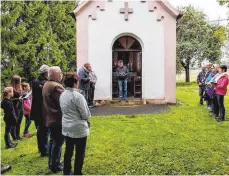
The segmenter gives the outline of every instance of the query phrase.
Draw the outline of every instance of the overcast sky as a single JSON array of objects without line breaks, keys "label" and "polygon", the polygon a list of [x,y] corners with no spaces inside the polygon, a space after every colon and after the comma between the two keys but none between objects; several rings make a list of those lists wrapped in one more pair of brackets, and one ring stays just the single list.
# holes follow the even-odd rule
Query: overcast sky
[{"label": "overcast sky", "polygon": [[193,5],[193,6],[203,10],[208,16],[209,18],[209,20],[218,20],[219,18],[224,19],[228,18],[227,17],[228,8],[225,6],[220,6],[217,0],[168,0],[172,6],[173,5],[174,7],[181,6],[186,6],[190,4]]}]

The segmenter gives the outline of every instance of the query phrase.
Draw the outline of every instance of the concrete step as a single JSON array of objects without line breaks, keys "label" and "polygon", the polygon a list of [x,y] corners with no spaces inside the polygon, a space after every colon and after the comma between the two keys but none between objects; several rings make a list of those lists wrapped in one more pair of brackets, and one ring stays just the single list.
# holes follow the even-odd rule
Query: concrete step
[{"label": "concrete step", "polygon": [[124,101],[119,102],[119,100],[112,100],[111,99],[110,104],[116,104],[120,106],[129,106],[140,105],[144,104],[144,101],[142,100],[128,100],[128,102]]}]

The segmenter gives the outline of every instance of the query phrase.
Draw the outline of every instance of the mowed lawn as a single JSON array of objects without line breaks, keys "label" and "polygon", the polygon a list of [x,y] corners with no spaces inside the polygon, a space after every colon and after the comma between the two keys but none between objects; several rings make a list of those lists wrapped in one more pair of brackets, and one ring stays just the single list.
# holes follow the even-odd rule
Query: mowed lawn
[{"label": "mowed lawn", "polygon": [[[174,106],[170,106],[170,111],[166,113],[150,115],[146,115],[126,116],[122,115],[118,116],[104,116],[91,118],[91,134],[88,138],[86,157],[83,172],[84,174],[103,175],[103,174],[122,175],[126,174],[131,175],[153,174],[157,175],[196,174],[229,174],[229,98],[228,94],[225,100],[227,114],[225,122],[219,123],[214,119],[209,117],[205,106],[198,106],[198,89],[195,84],[179,84],[177,88],[177,99],[182,102],[182,105]],[[27,174],[33,175],[40,174],[51,174],[47,167],[47,158],[40,158],[37,149],[35,136],[30,139],[24,139],[19,143],[17,148],[5,150],[3,138],[4,128],[4,123],[1,124],[1,141],[2,163],[7,163],[12,165],[12,170],[6,173],[9,175],[14,174],[14,175]],[[34,123],[29,130],[35,135]]]}]

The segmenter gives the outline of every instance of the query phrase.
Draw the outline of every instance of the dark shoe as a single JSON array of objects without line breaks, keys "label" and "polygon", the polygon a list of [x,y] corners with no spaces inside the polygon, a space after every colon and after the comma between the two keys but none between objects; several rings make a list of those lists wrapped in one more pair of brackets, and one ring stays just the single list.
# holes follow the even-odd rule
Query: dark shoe
[{"label": "dark shoe", "polygon": [[11,145],[14,145],[15,147],[19,144],[17,143],[12,143],[11,141]]},{"label": "dark shoe", "polygon": [[210,116],[215,118],[216,117],[218,116],[214,113],[211,113]]},{"label": "dark shoe", "polygon": [[220,122],[225,121],[225,119],[223,118],[217,118],[217,121]]},{"label": "dark shoe", "polygon": [[64,164],[64,160],[61,160],[60,162],[60,166],[62,166],[63,168]]},{"label": "dark shoe", "polygon": [[123,99],[119,99],[119,102],[123,101],[121,100]]},{"label": "dark shoe", "polygon": [[48,152],[43,152],[45,153],[41,153],[40,156],[43,157],[48,157],[49,156]]},{"label": "dark shoe", "polygon": [[9,144],[11,145],[9,145],[5,147],[6,149],[13,148],[14,148],[18,145]]},{"label": "dark shoe", "polygon": [[61,166],[56,167],[58,168],[51,168],[51,170],[54,174],[55,173],[63,171],[63,167]]},{"label": "dark shoe", "polygon": [[128,103],[129,102],[126,98],[125,101],[126,102]]},{"label": "dark shoe", "polygon": [[20,141],[24,138],[18,137],[17,140]]},{"label": "dark shoe", "polygon": [[10,170],[11,168],[11,166],[9,165],[5,165],[1,164],[1,174],[2,174]]}]

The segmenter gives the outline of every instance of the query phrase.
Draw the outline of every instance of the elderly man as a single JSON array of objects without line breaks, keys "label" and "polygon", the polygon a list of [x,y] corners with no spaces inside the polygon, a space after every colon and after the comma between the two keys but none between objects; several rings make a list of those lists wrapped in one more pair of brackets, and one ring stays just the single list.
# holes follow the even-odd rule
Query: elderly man
[{"label": "elderly man", "polygon": [[64,143],[64,138],[62,134],[62,114],[59,101],[60,96],[64,90],[64,87],[59,83],[62,79],[62,74],[61,70],[58,66],[54,66],[49,68],[49,79],[45,84],[43,88],[43,100],[44,106],[45,120],[45,124],[50,130],[50,134],[52,142],[52,144],[49,155],[49,167],[51,171],[55,173],[63,170],[63,168],[60,164],[61,151],[63,143]]},{"label": "elderly man", "polygon": [[42,157],[47,156],[48,156],[48,128],[45,127],[44,122],[43,103],[42,90],[44,85],[48,80],[48,76],[49,66],[45,65],[42,65],[40,68],[40,74],[38,78],[33,82],[32,87],[32,104],[31,111],[30,116],[31,114],[31,120],[34,120],[36,128],[37,128],[37,143],[39,152]]},{"label": "elderly man", "polygon": [[89,104],[89,97],[90,85],[90,81],[89,68],[92,66],[88,63],[85,63],[83,67],[79,69],[78,76],[79,74],[79,89],[83,91],[84,92],[84,96],[88,104]]},{"label": "elderly man", "polygon": [[199,93],[200,99],[199,104],[202,105],[203,105],[203,104],[204,96],[203,98],[204,94],[204,90],[205,84],[204,85],[205,79],[205,73],[206,75],[205,68],[206,70],[205,66],[202,66],[201,69],[201,73],[200,71],[197,77],[197,81],[199,88]]}]

